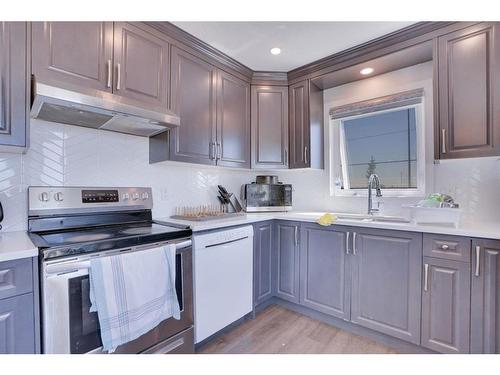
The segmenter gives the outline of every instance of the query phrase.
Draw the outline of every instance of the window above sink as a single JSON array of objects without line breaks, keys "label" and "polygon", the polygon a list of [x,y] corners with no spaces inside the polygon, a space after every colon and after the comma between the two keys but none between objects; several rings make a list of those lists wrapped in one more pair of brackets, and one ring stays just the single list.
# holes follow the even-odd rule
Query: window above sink
[{"label": "window above sink", "polygon": [[425,153],[424,140],[423,90],[413,90],[409,92],[405,92],[334,108],[330,112],[331,120],[330,124],[331,166],[330,182],[333,196],[367,196],[368,177],[374,173],[379,176],[384,196],[425,196]]}]

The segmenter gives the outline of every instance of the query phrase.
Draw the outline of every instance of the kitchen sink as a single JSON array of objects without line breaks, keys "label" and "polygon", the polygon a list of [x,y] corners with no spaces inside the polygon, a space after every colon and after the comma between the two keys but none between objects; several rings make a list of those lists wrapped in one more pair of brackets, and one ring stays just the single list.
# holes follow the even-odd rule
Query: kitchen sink
[{"label": "kitchen sink", "polygon": [[349,220],[369,222],[382,222],[405,223],[410,223],[409,219],[402,217],[395,216],[369,215],[365,214],[347,213],[334,213],[339,220]]}]

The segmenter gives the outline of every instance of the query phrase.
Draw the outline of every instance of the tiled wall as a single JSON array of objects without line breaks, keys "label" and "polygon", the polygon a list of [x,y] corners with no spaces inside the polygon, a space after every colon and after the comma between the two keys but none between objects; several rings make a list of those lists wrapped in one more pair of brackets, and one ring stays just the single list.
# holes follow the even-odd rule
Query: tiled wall
[{"label": "tiled wall", "polygon": [[[172,162],[166,162],[150,165],[148,161],[149,141],[145,138],[39,121],[31,121],[31,147],[25,155],[0,153],[0,200],[4,206],[5,218],[2,224],[5,231],[26,229],[26,189],[28,185],[105,186],[149,186],[153,188],[155,217],[169,217],[177,206],[217,203],[217,184],[225,185],[230,191],[239,193],[242,184],[255,180],[255,175],[267,172],[202,166]],[[430,183],[427,189],[452,194],[465,210],[465,221],[500,221],[500,158],[482,158],[444,161],[434,166],[432,152],[432,117],[431,113],[427,115],[426,128],[428,133],[427,178]],[[330,197],[328,166],[323,170],[299,170],[271,172],[278,175],[281,181],[294,184],[294,208],[298,210],[365,212],[366,197]],[[345,100],[352,100],[368,93],[383,93],[389,85],[397,85],[403,89],[414,87],[414,80],[430,87],[430,64],[418,66],[368,79],[327,91],[325,95],[325,113],[340,96]],[[384,198],[386,214],[402,214],[401,204],[417,202],[420,198]],[[325,149],[327,155],[329,150],[327,142]]]}]

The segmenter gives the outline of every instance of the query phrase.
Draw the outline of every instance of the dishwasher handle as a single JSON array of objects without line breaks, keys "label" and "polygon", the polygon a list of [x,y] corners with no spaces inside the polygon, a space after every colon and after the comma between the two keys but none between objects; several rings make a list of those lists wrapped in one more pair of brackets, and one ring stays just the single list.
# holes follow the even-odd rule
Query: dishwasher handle
[{"label": "dishwasher handle", "polygon": [[249,238],[249,236],[245,236],[243,237],[237,238],[235,239],[222,242],[207,245],[203,246],[206,248],[210,248],[224,245],[232,243],[241,241]]}]

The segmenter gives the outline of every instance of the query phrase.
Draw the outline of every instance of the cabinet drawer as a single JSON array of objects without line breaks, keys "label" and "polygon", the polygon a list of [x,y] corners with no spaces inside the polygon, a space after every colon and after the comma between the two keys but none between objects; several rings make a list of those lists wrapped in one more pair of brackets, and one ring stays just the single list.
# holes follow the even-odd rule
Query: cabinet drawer
[{"label": "cabinet drawer", "polygon": [[424,249],[423,254],[430,257],[460,261],[465,262],[470,262],[470,242],[471,244],[470,238],[466,237],[425,234],[424,235]]},{"label": "cabinet drawer", "polygon": [[26,293],[32,291],[33,286],[32,263],[31,257],[26,259],[22,259],[4,262],[0,262],[0,299],[6,298]]}]

